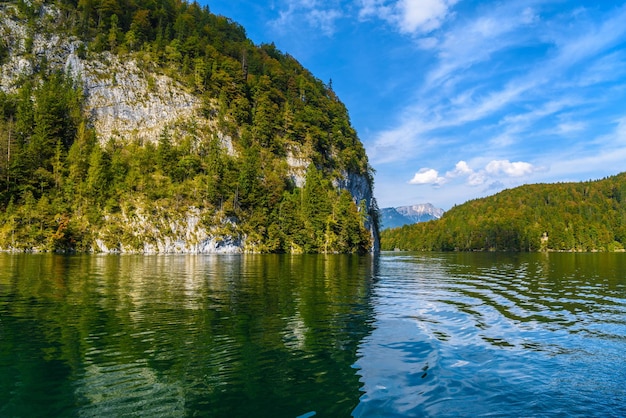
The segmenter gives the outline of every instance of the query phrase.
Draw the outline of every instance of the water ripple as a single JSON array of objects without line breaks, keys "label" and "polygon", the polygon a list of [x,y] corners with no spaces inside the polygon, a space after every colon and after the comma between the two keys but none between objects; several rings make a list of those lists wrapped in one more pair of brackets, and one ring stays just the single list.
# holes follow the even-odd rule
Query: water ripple
[{"label": "water ripple", "polygon": [[[358,363],[364,392],[361,403],[354,411],[354,416],[516,416],[553,415],[621,416],[626,410],[626,406],[615,402],[615,395],[626,396],[626,364],[618,358],[626,349],[626,284],[622,271],[614,269],[611,276],[604,276],[595,268],[587,268],[579,262],[575,271],[562,262],[573,258],[566,255],[535,255],[507,257],[500,255],[411,255],[386,257],[373,293],[377,320],[374,331],[360,346]],[[603,400],[599,402],[590,399],[592,387]],[[566,397],[569,404],[565,409],[562,403]]]}]

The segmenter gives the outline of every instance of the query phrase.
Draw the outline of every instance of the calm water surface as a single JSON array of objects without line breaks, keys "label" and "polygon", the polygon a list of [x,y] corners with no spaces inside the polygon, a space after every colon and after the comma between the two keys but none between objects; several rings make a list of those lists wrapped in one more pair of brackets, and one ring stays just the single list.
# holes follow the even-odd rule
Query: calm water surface
[{"label": "calm water surface", "polygon": [[626,417],[626,254],[445,254],[387,253],[379,257],[335,256],[78,256],[0,254],[0,417],[66,416],[71,417],[131,416],[286,417],[436,417],[455,416]]}]

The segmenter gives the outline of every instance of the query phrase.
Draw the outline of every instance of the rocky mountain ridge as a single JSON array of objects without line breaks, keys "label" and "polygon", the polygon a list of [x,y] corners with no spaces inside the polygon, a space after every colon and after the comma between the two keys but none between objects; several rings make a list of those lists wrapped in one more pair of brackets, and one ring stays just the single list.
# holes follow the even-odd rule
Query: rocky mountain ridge
[{"label": "rocky mountain ridge", "polygon": [[380,210],[381,214],[381,229],[396,228],[402,226],[441,218],[444,212],[443,209],[437,208],[428,202],[423,204],[418,204],[391,208],[383,208]]}]

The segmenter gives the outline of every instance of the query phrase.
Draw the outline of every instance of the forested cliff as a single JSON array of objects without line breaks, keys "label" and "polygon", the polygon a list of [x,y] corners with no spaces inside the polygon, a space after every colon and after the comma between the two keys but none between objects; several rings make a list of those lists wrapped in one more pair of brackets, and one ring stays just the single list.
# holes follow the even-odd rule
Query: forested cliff
[{"label": "forested cliff", "polygon": [[0,5],[0,249],[16,251],[223,252],[366,252],[378,250],[378,216],[373,191],[372,171],[364,149],[350,123],[347,110],[329,85],[315,78],[292,57],[277,50],[273,45],[253,45],[240,25],[201,6],[177,0],[8,1]]},{"label": "forested cliff", "polygon": [[388,250],[396,249],[434,251],[475,251],[479,250],[504,251],[623,251],[626,244],[626,172],[600,180],[576,183],[538,184],[528,185],[504,191],[490,197],[470,201],[449,210],[438,220],[382,231],[381,242],[382,248]]}]

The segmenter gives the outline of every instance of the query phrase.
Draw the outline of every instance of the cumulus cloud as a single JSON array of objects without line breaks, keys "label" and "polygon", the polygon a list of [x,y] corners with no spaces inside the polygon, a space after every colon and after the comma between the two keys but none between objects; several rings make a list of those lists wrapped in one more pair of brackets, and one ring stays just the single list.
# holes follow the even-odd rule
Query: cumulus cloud
[{"label": "cumulus cloud", "polygon": [[486,172],[492,175],[499,175],[504,174],[511,177],[520,177],[532,173],[535,169],[532,164],[525,162],[511,162],[507,160],[494,160],[489,162],[485,168]]},{"label": "cumulus cloud", "polygon": [[476,170],[472,169],[466,161],[461,160],[456,164],[454,169],[446,172],[445,176],[440,176],[437,170],[430,168],[423,168],[419,170],[409,182],[410,184],[421,185],[427,184],[442,185],[455,178],[466,178],[467,185],[472,186],[478,186],[490,183],[497,184],[501,184],[501,180],[508,178],[519,178],[531,174],[539,169],[526,161],[511,162],[508,160],[493,160],[486,164],[482,169]]},{"label": "cumulus cloud", "polygon": [[394,1],[376,0],[361,0],[360,18],[377,17],[397,27],[400,32],[410,34],[424,34],[432,31],[440,27],[445,19],[449,16],[451,7],[459,0],[423,0],[419,1],[411,0],[398,0]]},{"label": "cumulus cloud", "polygon": [[431,184],[438,185],[442,184],[447,180],[443,177],[439,176],[438,171],[430,168],[423,168],[419,170],[409,182],[411,184],[420,185],[427,184]]},{"label": "cumulus cloud", "polygon": [[454,170],[450,171],[446,174],[449,177],[455,177],[465,175],[470,175],[474,172],[473,171],[465,161],[461,160],[456,165]]}]

